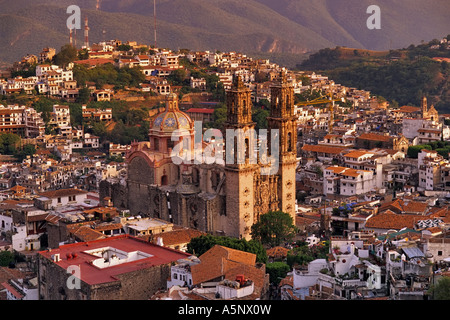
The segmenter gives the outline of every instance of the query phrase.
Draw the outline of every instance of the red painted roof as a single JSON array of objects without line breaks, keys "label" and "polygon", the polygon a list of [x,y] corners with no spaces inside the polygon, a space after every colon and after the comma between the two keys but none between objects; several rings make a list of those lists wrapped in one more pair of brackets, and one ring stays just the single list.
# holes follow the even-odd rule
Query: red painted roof
[{"label": "red painted roof", "polygon": [[188,113],[205,113],[212,114],[214,111],[214,109],[206,108],[191,108],[185,112]]},{"label": "red painted roof", "polygon": [[[59,253],[61,260],[55,263],[62,268],[67,270],[68,266],[76,265],[80,267],[80,276],[82,281],[91,285],[118,281],[117,275],[127,273],[173,262],[179,259],[183,259],[191,255],[169,248],[163,247],[126,235],[117,236],[93,241],[70,244],[61,246],[57,249],[53,249],[50,251],[42,251],[38,254],[51,260],[53,255]],[[127,252],[139,251],[153,255],[151,257],[125,263],[101,269],[89,263],[99,258],[83,251],[101,248],[103,247],[112,247]],[[78,255],[74,258],[68,259],[66,255],[75,253]]]},{"label": "red painted roof", "polygon": [[11,285],[7,282],[3,282],[5,283],[2,283],[2,286],[7,289],[10,293],[16,297],[16,299],[22,299],[24,296]]}]

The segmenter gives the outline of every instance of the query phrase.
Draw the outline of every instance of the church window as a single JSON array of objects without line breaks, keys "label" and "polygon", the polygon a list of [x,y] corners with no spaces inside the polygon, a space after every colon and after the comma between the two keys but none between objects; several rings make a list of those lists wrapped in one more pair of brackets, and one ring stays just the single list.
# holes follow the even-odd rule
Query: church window
[{"label": "church window", "polygon": [[199,170],[196,168],[194,168],[193,171],[193,182],[194,184],[198,184],[199,182]]},{"label": "church window", "polygon": [[244,159],[246,160],[250,158],[250,153],[249,148],[250,148],[249,144],[249,140],[247,137],[245,140],[245,155]]},{"label": "church window", "polygon": [[173,142],[170,138],[168,139],[167,140],[167,145],[168,149],[173,149],[174,147],[174,140]]},{"label": "church window", "polygon": [[292,151],[292,136],[291,132],[288,133],[287,146],[287,151],[290,152]]}]

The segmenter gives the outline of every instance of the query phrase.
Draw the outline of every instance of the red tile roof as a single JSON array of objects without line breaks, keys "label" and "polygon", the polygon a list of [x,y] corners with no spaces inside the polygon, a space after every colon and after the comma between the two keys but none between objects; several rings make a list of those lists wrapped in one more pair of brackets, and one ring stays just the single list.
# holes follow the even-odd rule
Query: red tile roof
[{"label": "red tile roof", "polygon": [[[86,283],[92,285],[118,281],[118,275],[150,268],[158,265],[169,264],[176,261],[191,256],[188,254],[175,250],[155,245],[127,235],[122,235],[99,240],[70,244],[61,246],[57,249],[53,249],[50,251],[43,251],[39,252],[41,257],[51,260],[54,254],[59,253],[62,260],[58,262],[53,262],[65,270],[71,265],[80,265],[80,270],[81,280]],[[101,269],[91,264],[92,261],[99,258],[84,251],[105,247],[112,247],[127,252],[140,251],[153,256],[146,258]],[[76,257],[71,259],[67,259],[67,254],[77,253]]]},{"label": "red tile roof", "polygon": [[[172,246],[189,243],[192,239],[205,234],[200,231],[193,229],[184,228],[182,229],[175,229],[171,231],[161,233],[153,235],[153,242],[156,243],[158,237],[162,238],[164,246]],[[149,235],[141,237],[148,240],[151,237]]]},{"label": "red tile roof", "polygon": [[208,108],[191,108],[188,110],[184,112],[189,113],[201,113],[212,114],[214,111],[214,109]]},{"label": "red tile roof", "polygon": [[358,138],[359,139],[364,140],[379,141],[384,142],[388,142],[392,139],[390,138],[392,137],[383,135],[372,133],[362,133]]},{"label": "red tile roof", "polygon": [[83,190],[71,188],[72,189],[62,189],[51,191],[47,191],[39,193],[39,196],[50,198],[64,197],[67,196],[82,194],[85,194],[89,192]]},{"label": "red tile roof", "polygon": [[18,291],[11,285],[7,282],[4,282],[0,284],[6,289],[17,299],[21,299],[25,296],[22,294]]},{"label": "red tile roof", "polygon": [[409,228],[413,229],[417,221],[418,221],[424,218],[418,215],[398,214],[395,213],[390,210],[375,215],[368,219],[365,225],[366,228],[383,229],[390,229],[399,230],[403,228]]},{"label": "red tile roof", "polygon": [[254,266],[256,262],[256,255],[254,254],[217,245],[216,245],[199,257],[202,263],[191,266],[191,269],[193,284],[197,284],[215,279],[224,275],[227,271],[240,265],[247,265]]}]

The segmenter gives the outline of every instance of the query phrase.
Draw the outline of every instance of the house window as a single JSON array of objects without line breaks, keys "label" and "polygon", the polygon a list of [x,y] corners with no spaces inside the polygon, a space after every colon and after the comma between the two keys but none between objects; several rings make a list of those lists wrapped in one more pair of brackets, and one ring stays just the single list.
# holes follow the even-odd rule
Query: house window
[{"label": "house window", "polygon": [[57,202],[60,203],[61,203],[61,199],[62,198],[58,197]]},{"label": "house window", "polygon": [[173,274],[175,281],[177,278],[177,274],[175,273]]},{"label": "house window", "polygon": [[442,256],[442,251],[438,251],[438,256]]}]

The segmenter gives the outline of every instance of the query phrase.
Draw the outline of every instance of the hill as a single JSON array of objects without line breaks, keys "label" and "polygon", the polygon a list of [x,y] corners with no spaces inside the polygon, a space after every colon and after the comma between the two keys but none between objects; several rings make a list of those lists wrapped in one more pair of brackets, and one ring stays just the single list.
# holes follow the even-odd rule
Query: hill
[{"label": "hill", "polygon": [[[393,0],[245,0],[157,0],[157,45],[171,49],[188,48],[195,50],[206,50],[239,51],[251,54],[255,53],[272,57],[276,61],[279,54],[287,64],[307,54],[322,48],[341,46],[372,50],[386,50],[403,47],[445,35],[450,29],[450,23],[446,13],[450,12],[450,3],[446,0],[430,0],[425,2],[420,0],[397,1]],[[100,10],[96,10],[96,0],[14,0],[0,0],[1,13],[0,18],[0,61],[14,62],[27,53],[36,53],[46,46],[59,48],[68,41],[67,18],[66,8],[74,3],[81,7],[83,17],[87,16],[89,20],[91,43],[107,39],[133,40],[153,45],[153,0],[100,0]],[[382,30],[370,30],[366,28],[367,6],[378,3],[382,13]],[[77,38],[78,44],[83,42],[82,29],[78,31]]]},{"label": "hill", "polygon": [[[437,49],[430,48],[440,42],[433,41],[416,46],[411,45],[407,48],[399,50],[381,51],[372,51],[337,47],[333,49],[328,48],[320,50],[298,65],[297,69],[315,71],[327,75],[336,82],[343,85],[368,90],[374,94],[382,96],[388,100],[401,105],[419,105],[421,98],[425,95],[432,104],[442,113],[450,113],[450,64],[435,57],[450,58],[450,52],[447,48],[448,44],[443,44]],[[446,37],[450,39],[450,35]]]}]

